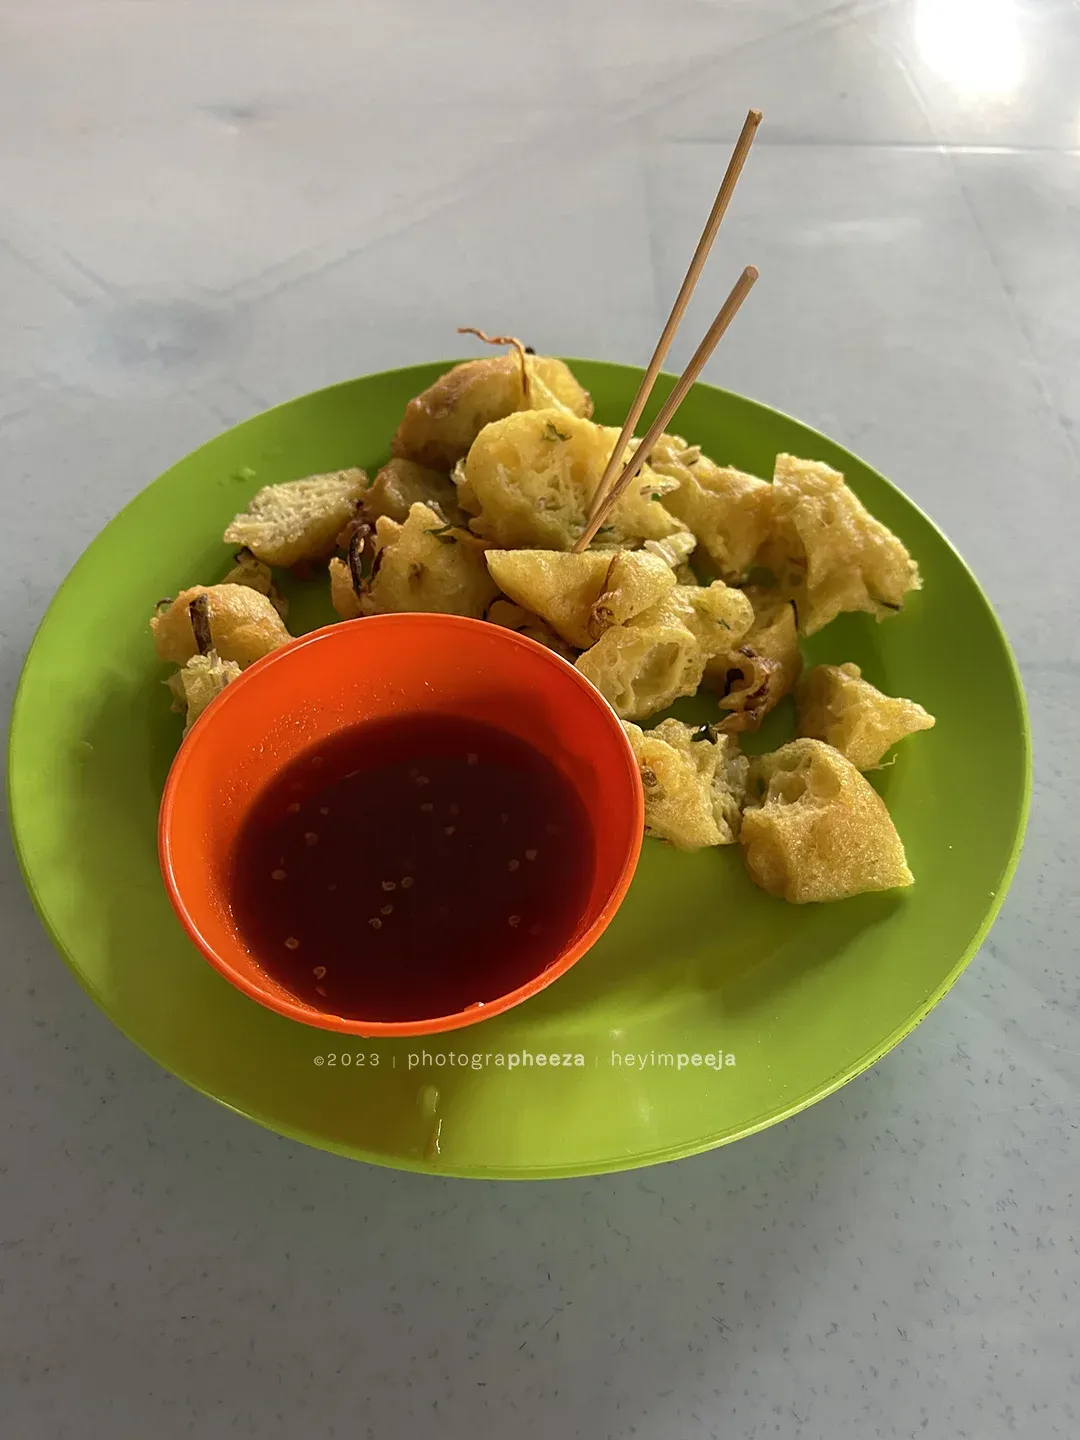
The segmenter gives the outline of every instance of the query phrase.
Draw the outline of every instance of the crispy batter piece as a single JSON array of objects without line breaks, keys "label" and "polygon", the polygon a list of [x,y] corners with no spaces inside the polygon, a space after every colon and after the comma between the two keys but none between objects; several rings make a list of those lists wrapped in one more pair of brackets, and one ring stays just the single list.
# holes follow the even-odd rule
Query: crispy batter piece
[{"label": "crispy batter piece", "polygon": [[292,639],[270,599],[251,587],[237,584],[222,584],[211,587],[196,586],[181,592],[176,599],[162,605],[150,620],[150,626],[159,659],[182,666],[198,652],[190,611],[191,602],[201,595],[206,597],[212,646],[222,661],[233,661],[243,668]]},{"label": "crispy batter piece", "polygon": [[637,725],[622,722],[638,763],[644,792],[646,833],[685,850],[733,843],[737,837],[749,763],[738,751],[737,741],[709,726],[691,727],[669,717],[650,731],[642,731]]},{"label": "crispy batter piece", "polygon": [[717,581],[707,587],[676,585],[659,603],[625,623],[608,629],[596,644],[578,658],[577,667],[597,687],[622,719],[641,720],[668,707],[676,698],[696,692],[708,660],[738,644],[753,623],[751,604],[740,591]]},{"label": "crispy batter piece", "polygon": [[[403,526],[384,515],[377,520],[369,571],[364,558],[371,541],[361,531],[352,538],[349,564],[336,560],[330,566],[332,603],[342,617],[416,611],[456,614],[480,618],[499,592],[484,562],[487,546],[466,530],[448,524],[426,504],[414,503]],[[346,577],[352,598],[346,594]]]},{"label": "crispy batter piece", "polygon": [[466,456],[483,427],[521,410],[551,408],[566,416],[590,417],[592,413],[592,400],[563,362],[551,357],[528,355],[512,350],[506,354],[470,361],[457,365],[409,403],[391,445],[392,455],[444,473],[451,471],[455,463]]},{"label": "crispy batter piece", "polygon": [[797,904],[837,900],[866,892],[907,886],[913,883],[901,841],[883,801],[853,764],[832,747],[817,739],[801,738],[751,762],[748,805],[743,814],[740,840],[751,879],[767,892]]},{"label": "crispy batter piece", "polygon": [[[484,428],[469,451],[464,473],[470,497],[464,508],[480,507],[471,528],[502,549],[533,547],[569,551],[584,529],[589,506],[619,433],[564,412],[549,409],[513,414]],[[674,482],[657,475],[646,465],[612,510],[596,541],[602,545],[634,545],[646,540],[661,540],[687,529],[658,502]]]},{"label": "crispy batter piece", "polygon": [[907,735],[934,727],[935,718],[913,700],[886,695],[863,678],[858,665],[846,663],[839,666],[819,665],[807,671],[796,691],[799,735],[824,741],[836,749],[861,771],[877,768],[890,747]]},{"label": "crispy batter piece", "polygon": [[365,493],[361,503],[366,513],[373,519],[384,515],[402,524],[407,520],[409,511],[414,503],[425,503],[439,513],[447,523],[466,526],[468,518],[458,502],[456,488],[447,474],[428,469],[407,459],[395,458],[382,467],[371,486]]},{"label": "crispy batter piece", "polygon": [[742,642],[707,663],[703,684],[719,693],[721,709],[730,712],[720,725],[726,733],[757,730],[764,718],[792,688],[802,668],[794,606],[773,589],[748,585],[742,592],[754,607],[754,623]]},{"label": "crispy batter piece", "polygon": [[243,548],[235,554],[233,567],[219,583],[244,585],[257,591],[267,597],[283,619],[288,615],[288,601],[280,592],[274,581],[272,572],[269,566],[256,558],[250,550]]},{"label": "crispy batter piece", "polygon": [[677,435],[662,435],[648,458],[654,471],[677,482],[677,488],[664,496],[663,505],[687,525],[709,557],[721,579],[739,580],[749,571],[770,529],[772,488],[769,483],[731,467],[722,467]]},{"label": "crispy batter piece", "polygon": [[325,560],[335,549],[336,537],[355,512],[357,504],[369,484],[365,471],[356,468],[309,477],[261,489],[253,497],[246,511],[236,516],[224,533],[225,543],[242,545],[265,563],[285,568]]},{"label": "crispy batter piece", "polygon": [[676,584],[674,574],[661,559],[644,551],[589,550],[581,554],[549,550],[488,550],[486,559],[490,573],[501,590],[515,602],[542,617],[563,638],[578,649],[587,649],[611,626],[625,622],[658,602]]},{"label": "crispy batter piece", "polygon": [[359,618],[364,614],[361,603],[366,586],[362,580],[359,590],[355,585],[347,562],[338,557],[334,557],[329,561],[330,596],[333,608],[341,619],[348,620]]},{"label": "crispy batter piece", "polygon": [[676,532],[662,540],[646,540],[643,545],[643,549],[661,559],[672,569],[680,583],[698,583],[688,562],[697,548],[697,538],[689,531]]},{"label": "crispy batter piece", "polygon": [[489,622],[514,631],[536,641],[572,663],[576,657],[577,651],[560,636],[539,616],[505,598],[499,597],[489,606],[483,618]]},{"label": "crispy batter piece", "polygon": [[467,477],[465,459],[457,461],[451,472],[450,478],[455,488],[458,503],[464,512],[471,518],[479,515],[481,508],[480,502],[469,484]]},{"label": "crispy batter piece", "polygon": [[907,594],[921,585],[917,567],[900,540],[866,510],[840,473],[824,464],[781,454],[776,457],[772,504],[772,528],[759,558],[774,573],[780,590],[797,605],[801,633],[812,635],[843,611],[865,611],[881,620],[899,611]]},{"label": "crispy batter piece", "polygon": [[241,674],[240,666],[234,661],[223,661],[211,648],[207,653],[194,655],[166,681],[173,696],[173,710],[186,716],[185,734],[211,702],[230,683]]}]

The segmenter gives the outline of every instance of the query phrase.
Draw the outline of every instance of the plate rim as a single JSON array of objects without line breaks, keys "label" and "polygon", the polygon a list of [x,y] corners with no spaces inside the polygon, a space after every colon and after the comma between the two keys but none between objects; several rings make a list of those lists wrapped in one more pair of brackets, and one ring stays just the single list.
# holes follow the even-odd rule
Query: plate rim
[{"label": "plate rim", "polygon": [[[715,1150],[782,1123],[841,1089],[895,1049],[947,995],[976,955],[998,917],[1018,867],[1030,815],[1033,784],[1033,751],[1029,710],[1019,667],[1003,624],[973,570],[941,527],[894,482],[850,449],[799,418],[756,399],[700,380],[691,388],[724,396],[764,416],[781,418],[856,461],[918,514],[948,549],[974,589],[1003,649],[1017,705],[1023,763],[1023,786],[1011,849],[988,907],[972,939],[941,982],[901,1024],[857,1058],[782,1109],[760,1113],[735,1129],[634,1154],[574,1164],[509,1169],[474,1165],[462,1167],[403,1156],[391,1157],[319,1136],[218,1094],[164,1062],[122,1023],[78,965],[68,947],[61,942],[34,881],[25,852],[14,781],[25,698],[33,661],[53,612],[106,530],[169,478],[174,470],[238,429],[292,406],[366,380],[389,378],[418,370],[457,365],[461,359],[434,359],[358,375],[294,396],[223,429],[180,457],[124,503],[89,540],[48,602],[23,659],[9,714],[5,785],[9,831],[20,873],[36,913],[51,944],[83,989],[119,1032],[165,1072],[216,1103],[278,1135],[317,1149],[390,1170],[452,1179],[529,1181],[583,1178],[643,1169]],[[640,379],[645,368],[617,361],[561,356],[569,366],[599,366]],[[661,370],[657,381],[673,383],[679,377]]]}]

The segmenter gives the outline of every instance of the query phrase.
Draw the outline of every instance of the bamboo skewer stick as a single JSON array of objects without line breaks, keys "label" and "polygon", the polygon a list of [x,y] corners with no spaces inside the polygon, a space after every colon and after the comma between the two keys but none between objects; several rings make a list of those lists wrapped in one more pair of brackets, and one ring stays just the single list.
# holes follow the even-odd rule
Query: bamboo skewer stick
[{"label": "bamboo skewer stick", "polygon": [[589,521],[594,517],[635,429],[702,271],[744,165],[762,117],[760,110],[749,110],[709,216],[673,306],[629,411],[590,508]]},{"label": "bamboo skewer stick", "polygon": [[[758,277],[758,270],[752,265],[746,267],[732,289],[702,341],[629,462],[613,485],[603,494],[599,504],[573,548],[573,553],[580,553],[587,548],[617,501],[631,483],[730,324]],[[617,444],[614,454],[622,455]]]}]

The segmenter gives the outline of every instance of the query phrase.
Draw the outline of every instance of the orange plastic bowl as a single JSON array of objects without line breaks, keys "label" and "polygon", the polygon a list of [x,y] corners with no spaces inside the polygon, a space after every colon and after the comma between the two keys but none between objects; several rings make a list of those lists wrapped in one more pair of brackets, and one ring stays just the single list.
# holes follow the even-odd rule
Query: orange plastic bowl
[{"label": "orange plastic bowl", "polygon": [[[287,1017],[326,1029],[365,1036],[427,1034],[462,1027],[514,1007],[555,981],[589,950],[615,915],[633,876],[641,849],[644,803],[636,761],[618,719],[598,691],[573,667],[541,645],[508,630],[476,620],[433,614],[401,614],[345,622],[311,633],[256,663],[226,689],[191,728],[168,775],[159,820],[159,859],[169,897],[190,938],[222,975],[251,998]],[[593,825],[593,873],[582,915],[570,942],[546,958],[538,974],[500,998],[458,1013],[390,1023],[345,1017],[315,1007],[291,993],[262,969],[246,943],[230,908],[230,877],[238,835],[249,808],[274,776],[299,754],[345,729],[366,721],[434,713],[496,725],[548,756],[575,788]]]}]

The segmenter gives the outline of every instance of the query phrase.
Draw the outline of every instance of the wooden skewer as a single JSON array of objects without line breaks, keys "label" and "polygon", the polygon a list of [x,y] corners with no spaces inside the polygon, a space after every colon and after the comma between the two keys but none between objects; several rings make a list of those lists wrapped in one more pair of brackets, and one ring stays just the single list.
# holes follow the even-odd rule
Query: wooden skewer
[{"label": "wooden skewer", "polygon": [[742,170],[762,118],[761,111],[749,110],[709,216],[673,306],[629,411],[589,510],[589,520],[593,518],[623,455],[645,406],[706,261]]},{"label": "wooden skewer", "polygon": [[580,553],[586,549],[616,503],[638,472],[728,327],[758,277],[758,270],[752,265],[746,267],[732,289],[705,336],[626,467],[604,496],[573,548],[573,553]]}]

